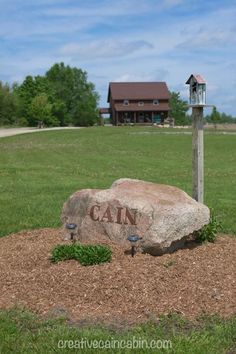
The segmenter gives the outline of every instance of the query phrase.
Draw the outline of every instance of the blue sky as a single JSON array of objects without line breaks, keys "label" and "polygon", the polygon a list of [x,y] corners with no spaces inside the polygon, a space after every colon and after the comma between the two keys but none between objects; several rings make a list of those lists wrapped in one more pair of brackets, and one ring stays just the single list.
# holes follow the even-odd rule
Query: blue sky
[{"label": "blue sky", "polygon": [[188,87],[184,84],[191,73],[199,73],[207,80],[207,103],[216,105],[219,111],[236,116],[236,0],[123,0],[118,1],[102,0],[0,0],[1,9],[0,16],[0,80],[4,82],[22,81],[26,75],[44,74],[55,62],[60,62],[86,70],[90,81],[94,83],[101,97],[100,106],[106,106],[108,83],[112,81],[166,81],[170,90],[179,91],[182,98],[188,99]]}]

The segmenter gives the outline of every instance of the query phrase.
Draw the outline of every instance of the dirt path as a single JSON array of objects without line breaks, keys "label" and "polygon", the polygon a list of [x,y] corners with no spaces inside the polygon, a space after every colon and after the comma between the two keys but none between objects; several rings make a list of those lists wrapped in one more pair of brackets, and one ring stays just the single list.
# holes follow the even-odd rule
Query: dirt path
[{"label": "dirt path", "polygon": [[36,128],[30,128],[27,127],[23,128],[1,128],[0,131],[0,138],[3,137],[13,136],[16,135],[28,133],[39,132],[56,130],[69,129],[80,129],[83,127],[63,127],[45,128],[40,129]]}]

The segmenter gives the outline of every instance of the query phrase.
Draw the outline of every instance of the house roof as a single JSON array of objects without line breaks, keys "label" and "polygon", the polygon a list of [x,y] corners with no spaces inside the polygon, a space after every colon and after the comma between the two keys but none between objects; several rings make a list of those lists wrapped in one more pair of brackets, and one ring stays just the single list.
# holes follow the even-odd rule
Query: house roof
[{"label": "house roof", "polygon": [[192,77],[195,79],[198,84],[205,84],[206,82],[204,78],[199,74],[192,74],[186,82],[186,84],[190,84],[190,81]]},{"label": "house roof", "polygon": [[162,111],[169,111],[170,109],[169,104],[167,103],[161,103],[160,101],[159,105],[154,105],[151,103],[146,103],[142,106],[138,105],[138,103],[131,103],[128,105],[123,105],[123,103],[116,103],[115,106],[115,110],[119,112],[130,112],[143,111],[143,112],[147,111],[151,112],[151,111],[155,112]]},{"label": "house roof", "polygon": [[145,100],[162,99],[169,100],[170,96],[167,86],[165,82],[112,82],[109,84],[108,101],[110,103],[110,96],[114,100],[122,100],[126,99],[131,100]]}]

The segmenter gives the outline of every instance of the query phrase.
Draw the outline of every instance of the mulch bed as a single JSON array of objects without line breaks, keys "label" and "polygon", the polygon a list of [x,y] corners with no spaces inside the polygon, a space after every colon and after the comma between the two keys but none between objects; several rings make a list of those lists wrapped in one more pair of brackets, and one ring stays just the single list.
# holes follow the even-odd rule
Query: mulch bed
[{"label": "mulch bed", "polygon": [[41,229],[10,235],[0,239],[0,265],[1,269],[0,280],[1,287],[0,298],[0,308],[9,308],[15,305],[25,307],[39,314],[46,315],[56,313],[65,315],[73,321],[95,321],[114,322],[124,320],[131,324],[155,318],[162,314],[173,312],[181,313],[187,318],[192,319],[202,314],[218,314],[224,318],[236,313],[236,239],[228,236],[220,236],[214,244],[203,244],[191,249],[183,249],[171,254],[155,257],[146,254],[136,254],[134,258],[124,253],[125,249],[110,243],[113,253],[112,262],[100,265],[84,267],[75,261],[69,261],[52,264],[49,258],[51,251],[55,245],[67,242],[62,240],[63,229]]}]

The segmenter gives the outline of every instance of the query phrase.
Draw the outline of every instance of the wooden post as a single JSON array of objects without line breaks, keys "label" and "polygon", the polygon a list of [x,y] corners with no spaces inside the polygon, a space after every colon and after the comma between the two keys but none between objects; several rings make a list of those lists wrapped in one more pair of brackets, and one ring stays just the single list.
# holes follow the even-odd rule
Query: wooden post
[{"label": "wooden post", "polygon": [[203,129],[203,106],[197,106],[192,108],[192,124],[193,128],[192,137],[192,150],[193,154],[192,159],[192,196],[197,202],[204,203],[204,152]]}]

